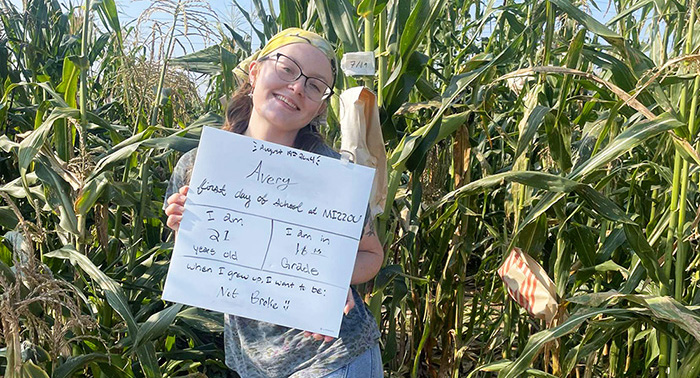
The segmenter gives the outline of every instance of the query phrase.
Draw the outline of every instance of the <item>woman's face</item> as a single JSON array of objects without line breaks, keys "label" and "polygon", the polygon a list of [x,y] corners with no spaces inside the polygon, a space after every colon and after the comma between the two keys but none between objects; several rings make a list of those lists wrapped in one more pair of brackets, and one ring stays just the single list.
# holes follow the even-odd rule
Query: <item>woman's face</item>
[{"label": "woman's face", "polygon": [[326,105],[324,101],[315,101],[309,97],[304,87],[306,79],[302,76],[292,82],[284,81],[276,72],[276,54],[280,53],[294,61],[301,69],[303,75],[321,80],[330,85],[333,80],[333,76],[329,60],[321,51],[309,44],[303,42],[284,46],[269,54],[269,58],[251,63],[250,70],[250,77],[253,87],[252,98],[254,103],[249,126],[266,135],[273,134],[279,143],[279,136],[285,135],[286,139],[293,141],[298,131],[324,110]]}]

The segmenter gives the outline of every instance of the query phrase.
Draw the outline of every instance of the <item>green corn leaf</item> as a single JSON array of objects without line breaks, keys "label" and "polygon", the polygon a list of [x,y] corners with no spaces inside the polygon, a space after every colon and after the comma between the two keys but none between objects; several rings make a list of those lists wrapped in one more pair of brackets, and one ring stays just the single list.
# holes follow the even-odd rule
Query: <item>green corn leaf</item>
[{"label": "green corn leaf", "polygon": [[0,135],[0,150],[4,150],[3,151],[8,153],[11,151],[15,150],[19,147],[19,143],[17,143],[11,140],[6,136],[8,135]]},{"label": "green corn leaf", "polygon": [[18,223],[18,219],[14,212],[9,206],[2,206],[0,209],[0,226],[10,230],[14,229]]},{"label": "green corn leaf", "polygon": [[56,90],[64,94],[64,98],[69,107],[77,108],[77,97],[79,75],[80,71],[78,67],[74,65],[70,59],[66,57],[63,62],[62,82],[56,87]]},{"label": "green corn leaf", "polygon": [[625,268],[611,260],[609,260],[591,267],[582,268],[580,271],[581,272],[593,271],[602,273],[615,271],[620,272],[626,279],[629,275],[629,271]]},{"label": "green corn leaf", "polygon": [[611,221],[627,224],[635,224],[619,206],[588,185],[582,185],[576,188],[576,192],[585,200],[590,207],[603,217]]},{"label": "green corn leaf", "polygon": [[553,269],[553,280],[557,290],[557,294],[560,298],[565,296],[570,274],[570,270],[573,260],[573,247],[564,237],[566,229],[566,223],[564,223],[557,233],[553,253],[556,253]]},{"label": "green corn leaf", "polygon": [[418,0],[414,5],[400,37],[399,48],[400,60],[404,62],[417,50],[418,46],[430,30],[430,26],[434,24],[437,18],[443,10],[446,2],[445,0],[437,0],[433,1],[423,0]]},{"label": "green corn leaf", "polygon": [[495,186],[511,181],[530,186],[536,188],[558,193],[564,193],[574,191],[582,185],[566,178],[542,172],[532,171],[510,171],[491,175],[465,185],[445,195],[438,201],[429,208],[434,208],[465,195],[475,194]]},{"label": "green corn leaf", "polygon": [[105,173],[109,169],[118,163],[128,158],[139,148],[143,141],[140,141],[135,143],[128,145],[115,151],[111,153],[99,160],[90,178],[91,180]]},{"label": "green corn leaf", "polygon": [[97,200],[102,194],[109,181],[106,173],[102,173],[97,176],[88,180],[83,187],[75,203],[75,208],[79,214],[84,215],[93,207]]},{"label": "green corn leaf", "polygon": [[60,212],[60,226],[64,229],[76,235],[79,235],[77,217],[73,205],[73,199],[71,196],[72,191],[68,183],[59,176],[57,172],[51,169],[51,165],[45,157],[42,156],[37,159],[37,163],[35,167],[37,175],[43,183],[44,189],[49,192],[48,201],[59,208]]},{"label": "green corn leaf", "polygon": [[[75,120],[80,119],[80,111],[74,108],[65,107],[54,108],[46,120],[25,139],[20,143],[18,153],[20,173],[24,176],[29,165],[32,162],[38,151],[45,142],[54,123],[59,119],[71,119]],[[97,125],[107,130],[116,131],[109,123],[92,113],[88,112],[88,121]]]},{"label": "green corn leaf", "polygon": [[645,277],[644,278],[645,269],[642,264],[640,259],[636,257],[632,262],[628,270],[630,274],[628,278],[625,282],[621,290],[622,293],[629,294],[634,292]]},{"label": "green corn leaf", "polygon": [[223,319],[221,315],[204,309],[194,307],[190,307],[177,313],[177,318],[187,323],[190,327],[195,328],[203,332],[219,333],[223,332],[224,328]]},{"label": "green corn leaf", "polygon": [[216,45],[182,56],[173,58],[168,62],[176,67],[181,67],[189,71],[203,74],[214,75],[221,73],[225,69],[224,64],[235,67],[238,62],[238,57],[220,46]]},{"label": "green corn leaf", "polygon": [[696,165],[700,165],[700,156],[697,152],[687,140],[678,137],[672,134],[672,140],[676,150],[681,156],[685,160],[692,164]]},{"label": "green corn leaf", "polygon": [[98,14],[102,20],[106,27],[109,26],[115,34],[117,38],[118,43],[121,44],[122,40],[121,27],[118,15],[116,4],[114,0],[100,0],[98,8]]},{"label": "green corn leaf", "polygon": [[33,160],[39,150],[46,140],[53,124],[57,119],[65,117],[70,114],[72,109],[67,109],[55,108],[46,120],[25,139],[20,143],[18,153],[20,173],[25,176],[27,169]]},{"label": "green corn leaf", "polygon": [[637,10],[649,4],[653,4],[654,0],[641,0],[631,5],[627,8],[621,12],[620,12],[614,17],[607,21],[606,25],[609,27],[622,20],[626,17],[633,13]]},{"label": "green corn leaf", "polygon": [[355,21],[355,10],[351,4],[346,0],[318,0],[324,2],[324,7],[331,22],[335,33],[342,42],[344,46],[344,51],[360,51],[361,44],[359,39],[357,30],[359,29]]},{"label": "green corn leaf", "polygon": [[141,326],[138,334],[134,343],[135,347],[140,347],[145,342],[161,337],[164,332],[169,328],[177,316],[183,305],[179,304],[175,304],[157,313],[151,315]]},{"label": "green corn leaf", "polygon": [[162,148],[175,150],[181,152],[186,152],[192,149],[197,147],[199,143],[198,139],[182,137],[172,135],[167,137],[161,138],[153,138],[145,140],[141,143],[141,146],[151,148]]},{"label": "green corn leaf", "polygon": [[97,362],[97,364],[102,371],[106,377],[115,378],[130,378],[134,376],[133,372],[130,371],[130,374],[125,373],[125,371],[118,367],[114,365],[115,355],[111,355],[112,360],[112,364],[101,362]]},{"label": "green corn leaf", "polygon": [[375,279],[375,291],[379,291],[382,290],[388,286],[390,282],[392,282],[395,277],[403,273],[403,269],[400,265],[392,264],[381,268]]},{"label": "green corn leaf", "polygon": [[361,17],[365,18],[370,17],[374,15],[373,11],[374,12],[376,0],[362,0],[357,6],[357,14]]},{"label": "green corn leaf", "polygon": [[22,363],[21,371],[20,376],[22,378],[49,378],[49,375],[40,367],[30,360]]},{"label": "green corn leaf", "polygon": [[238,1],[234,1],[233,4],[237,7],[238,11],[242,14],[248,23],[251,28],[256,34],[262,46],[266,43],[267,39],[264,33],[258,29],[256,25],[260,25],[253,22],[249,13],[240,5]]},{"label": "green corn leaf", "polygon": [[[515,47],[519,45],[522,40],[522,34],[511,43],[504,51],[495,58],[484,65],[472,71],[455,77],[442,96],[442,104],[432,119],[430,124],[421,129],[423,134],[428,134],[430,130],[441,122],[441,118],[445,111],[452,105],[456,98],[486,71],[486,69],[495,64],[498,64],[514,53]],[[407,141],[402,140],[400,144],[401,148],[397,148],[391,155],[389,160],[395,170],[403,170],[403,165],[413,152],[413,148],[406,150]],[[415,135],[411,135],[412,139],[417,137]],[[387,110],[391,111],[391,108]]]},{"label": "green corn leaf", "polygon": [[[278,32],[278,27],[275,21],[276,18],[273,13],[272,15],[268,15],[264,6],[260,0],[251,0],[252,4],[253,4],[257,14],[257,18],[260,23],[262,23],[264,32],[268,40],[274,35]],[[269,11],[274,13],[274,7],[270,7]]]},{"label": "green corn leaf", "polygon": [[643,234],[640,226],[635,223],[614,203],[589,186],[581,186],[576,190],[587,202],[593,209],[605,218],[614,222],[622,223],[626,238],[628,242],[636,254],[641,260],[642,264],[650,277],[657,283],[668,282],[665,274],[661,269],[658,263],[658,257],[646,238]]},{"label": "green corn leaf", "polygon": [[608,146],[593,157],[570,174],[571,179],[576,180],[586,175],[617,158],[622,154],[627,152],[644,141],[660,133],[684,126],[685,125],[670,114],[666,113],[657,118],[637,123],[626,129],[611,142]]},{"label": "green corn leaf", "polygon": [[410,93],[414,90],[416,83],[423,72],[429,60],[428,56],[420,52],[416,52],[404,62],[400,62],[400,67],[395,69],[387,81],[387,85],[385,90],[387,101],[386,109],[389,114],[395,113],[405,102],[409,97]]},{"label": "green corn leaf", "polygon": [[621,228],[615,228],[607,237],[596,253],[596,263],[601,263],[609,260],[615,250],[622,245],[623,245],[626,239],[624,232]]},{"label": "green corn leaf", "polygon": [[155,346],[153,342],[146,342],[136,349],[136,353],[138,357],[145,376],[148,378],[161,378],[162,376],[156,355]]},{"label": "green corn leaf", "polygon": [[537,133],[539,127],[544,120],[546,114],[550,112],[550,108],[539,105],[536,105],[528,115],[524,130],[518,140],[516,152],[512,160],[516,160],[532,145],[532,140]]},{"label": "green corn leaf", "polygon": [[538,256],[543,249],[545,244],[547,241],[547,233],[548,229],[547,224],[547,216],[540,216],[537,221],[530,223],[519,236],[517,244],[520,248],[534,258]]},{"label": "green corn leaf", "polygon": [[[279,6],[279,15],[277,21],[281,28],[283,30],[290,27],[300,27],[304,19],[303,11],[300,4],[295,1],[286,0],[282,0],[278,2]],[[308,27],[303,27],[304,29],[308,29]]]},{"label": "green corn leaf", "polygon": [[614,32],[598,21],[593,17],[582,11],[575,6],[568,0],[552,0],[550,1],[571,17],[583,25],[589,30],[595,34],[600,36],[612,45],[621,48],[624,44],[624,38],[620,35]]},{"label": "green corn leaf", "polygon": [[[682,328],[700,342],[700,315],[695,314],[691,309],[672,298],[667,296],[646,295],[636,294],[626,294],[614,291],[610,291],[581,295],[567,299],[570,302],[588,306],[599,306],[605,304],[609,306],[613,305],[624,299],[639,304],[649,311],[653,317],[668,322],[672,323]],[[630,308],[626,310],[644,313],[639,309]]]},{"label": "green corn leaf", "polygon": [[243,36],[238,33],[229,25],[225,23],[223,24],[226,28],[231,34],[234,41],[239,48],[243,50],[246,54],[247,55],[251,55],[252,51],[251,49],[250,42],[246,40]]},{"label": "green corn leaf", "polygon": [[573,369],[577,362],[598,351],[615,336],[627,331],[630,325],[630,321],[624,322],[615,322],[616,324],[603,327],[598,327],[592,326],[587,329],[584,338],[581,343],[567,353],[562,368],[562,375],[567,376]]},{"label": "green corn leaf", "polygon": [[594,237],[589,229],[581,225],[574,224],[566,230],[573,246],[573,247],[584,267],[593,267],[595,264],[595,250],[593,249],[595,245]]},{"label": "green corn leaf", "polygon": [[[473,370],[466,378],[471,378],[475,374],[479,372],[499,372],[509,365],[512,362],[509,360],[501,360],[495,362],[480,366]],[[553,375],[534,368],[527,368],[525,371],[528,377],[545,378],[557,378]]]},{"label": "green corn leaf", "polygon": [[20,82],[16,83],[13,83],[7,86],[1,102],[6,103],[8,96],[10,96],[13,90],[19,87],[29,86],[33,86],[40,87],[50,95],[54,103],[59,107],[64,108],[68,108],[69,106],[64,100],[62,95],[57,92],[51,87],[49,83],[43,82],[30,82],[32,83],[24,82]]},{"label": "green corn leaf", "polygon": [[[603,150],[584,163],[580,165],[567,176],[571,180],[579,180],[602,166],[606,164],[650,138],[662,132],[672,130],[684,125],[669,114],[665,114],[655,119],[638,123],[630,127],[619,135]],[[530,210],[521,224],[515,235],[519,234],[525,226],[534,220],[546,211],[561,198],[566,194],[561,192],[558,193],[546,193],[539,202]],[[618,219],[626,219],[624,218],[617,218],[617,212],[611,213],[606,211],[602,213]],[[455,192],[453,192],[445,196],[446,197]],[[585,192],[593,193],[589,191]]]},{"label": "green corn leaf", "polygon": [[672,323],[680,327],[694,337],[697,342],[700,342],[700,317],[681,303],[670,297],[664,296],[642,295],[629,295],[624,297],[639,304],[643,305],[650,310],[655,317]]},{"label": "green corn leaf", "polygon": [[87,59],[89,64],[93,64],[104,52],[105,48],[110,41],[111,35],[108,33],[102,33],[93,44],[90,49]]},{"label": "green corn leaf", "polygon": [[90,353],[81,355],[69,357],[66,361],[60,364],[54,371],[51,378],[69,378],[74,376],[78,371],[82,369],[88,364],[98,362],[108,362],[110,358],[106,355],[101,353]]},{"label": "green corn leaf", "polygon": [[630,310],[622,309],[592,309],[579,312],[574,314],[561,324],[553,328],[544,330],[532,335],[518,358],[501,370],[498,375],[498,378],[513,378],[520,377],[528,368],[532,361],[546,343],[559,338],[574,331],[585,321],[594,316],[601,314],[617,316],[628,314]]},{"label": "green corn leaf", "polygon": [[564,118],[561,122],[557,122],[557,118],[551,113],[546,113],[544,119],[545,129],[547,134],[548,146],[549,146],[551,155],[558,164],[560,170],[567,173],[571,167],[571,148],[570,141],[571,137],[570,126],[563,124],[566,122]]},{"label": "green corn leaf", "polygon": [[685,378],[695,378],[700,377],[700,344],[695,343],[681,360],[681,365],[678,371],[678,376]]},{"label": "green corn leaf", "polygon": [[132,314],[127,300],[121,285],[108,276],[92,263],[89,258],[81,254],[72,246],[67,245],[59,249],[51,252],[44,255],[47,257],[65,259],[70,261],[72,265],[78,266],[93,279],[104,292],[107,301],[112,307],[126,322],[130,335],[132,336],[132,340],[136,338],[138,333],[138,326]]},{"label": "green corn leaf", "polygon": [[[634,72],[621,60],[605,52],[584,45],[582,53],[585,59],[600,67],[610,73],[610,81],[625,91],[630,91],[634,89],[637,81]],[[604,98],[609,98],[609,93],[594,85],[589,88],[598,92]],[[644,96],[639,99],[645,104]],[[584,81],[582,85],[587,84]]]},{"label": "green corn leaf", "polygon": [[631,245],[636,254],[640,259],[642,264],[650,278],[657,283],[664,283],[668,282],[668,278],[665,273],[660,267],[658,263],[658,257],[656,252],[649,244],[638,225],[626,224],[623,227],[627,238],[627,242]]}]

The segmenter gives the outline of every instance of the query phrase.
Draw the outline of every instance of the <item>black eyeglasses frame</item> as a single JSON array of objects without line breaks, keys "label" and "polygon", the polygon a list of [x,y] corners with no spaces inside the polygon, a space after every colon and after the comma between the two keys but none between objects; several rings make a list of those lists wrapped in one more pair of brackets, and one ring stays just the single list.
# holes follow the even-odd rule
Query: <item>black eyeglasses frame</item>
[{"label": "black eyeglasses frame", "polygon": [[279,78],[287,82],[294,82],[303,77],[305,78],[304,85],[305,93],[308,80],[311,79],[317,80],[324,84],[330,91],[326,94],[322,95],[321,99],[317,102],[322,102],[331,97],[334,93],[333,87],[332,87],[327,83],[323,80],[317,77],[311,77],[304,74],[299,63],[292,58],[282,53],[278,53],[267,55],[258,59],[259,63],[265,60],[272,60],[272,57],[274,57],[275,65],[275,72],[279,75],[276,66],[281,56],[289,60],[296,65],[299,71],[299,75],[293,80],[289,81],[281,77]]}]

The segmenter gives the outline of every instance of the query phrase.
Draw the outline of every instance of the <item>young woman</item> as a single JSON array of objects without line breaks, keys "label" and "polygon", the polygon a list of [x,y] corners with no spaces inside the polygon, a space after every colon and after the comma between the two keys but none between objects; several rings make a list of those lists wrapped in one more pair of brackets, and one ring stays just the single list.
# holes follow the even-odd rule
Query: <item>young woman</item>
[{"label": "young woman", "polygon": [[[283,31],[273,37],[263,49],[236,69],[236,75],[246,80],[229,104],[223,129],[259,139],[338,158],[338,154],[325,144],[315,129],[326,114],[327,100],[332,93],[336,71],[334,50],[328,41],[313,32],[292,28]],[[226,364],[244,378],[312,377],[341,378],[374,378],[383,376],[378,340],[379,333],[374,319],[355,290],[350,288],[339,337],[335,338],[230,315],[225,315],[225,334]],[[169,184],[165,212],[168,217],[167,225],[177,232],[182,217],[189,179],[196,151],[187,153],[179,160]],[[374,231],[373,220],[366,223],[359,245],[351,285],[369,281],[376,275],[383,261],[383,249]]]}]

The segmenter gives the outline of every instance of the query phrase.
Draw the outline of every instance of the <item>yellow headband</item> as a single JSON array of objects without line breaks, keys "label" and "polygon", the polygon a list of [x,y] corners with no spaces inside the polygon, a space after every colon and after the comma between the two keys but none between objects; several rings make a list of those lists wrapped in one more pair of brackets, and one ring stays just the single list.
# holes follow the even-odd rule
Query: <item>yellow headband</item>
[{"label": "yellow headband", "polygon": [[234,73],[239,81],[239,83],[247,83],[249,74],[248,68],[253,61],[266,56],[280,47],[296,43],[306,43],[310,44],[318,49],[326,55],[330,62],[333,75],[333,85],[335,81],[336,71],[336,64],[335,53],[329,41],[317,34],[313,32],[297,28],[287,28],[271,38],[264,47],[243,61],[234,69]]}]

